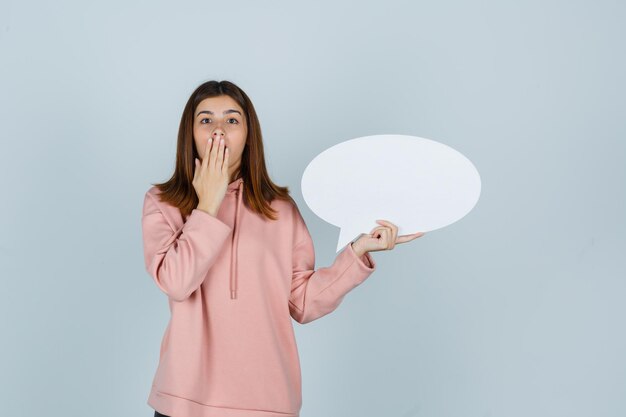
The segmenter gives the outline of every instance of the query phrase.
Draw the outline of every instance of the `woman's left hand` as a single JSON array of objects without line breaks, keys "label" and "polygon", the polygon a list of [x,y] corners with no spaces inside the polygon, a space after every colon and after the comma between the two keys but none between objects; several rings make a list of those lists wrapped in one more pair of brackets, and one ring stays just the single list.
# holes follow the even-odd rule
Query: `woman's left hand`
[{"label": "woman's left hand", "polygon": [[368,234],[363,234],[355,241],[351,243],[354,250],[358,256],[362,256],[365,252],[386,250],[390,250],[394,248],[396,244],[408,242],[424,235],[424,232],[420,232],[413,234],[398,236],[398,227],[392,223],[384,220],[377,220],[377,223],[384,225],[375,228]]}]

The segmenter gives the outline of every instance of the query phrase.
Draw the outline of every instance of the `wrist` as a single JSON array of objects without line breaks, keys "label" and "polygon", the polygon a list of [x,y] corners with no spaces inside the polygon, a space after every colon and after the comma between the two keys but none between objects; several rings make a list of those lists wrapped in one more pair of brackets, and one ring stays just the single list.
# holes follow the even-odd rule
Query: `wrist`
[{"label": "wrist", "polygon": [[196,208],[209,214],[214,217],[216,217],[216,213],[217,211],[206,205],[200,204],[196,207]]},{"label": "wrist", "polygon": [[362,250],[358,244],[358,240],[357,242],[351,242],[351,245],[353,250],[358,257],[360,257],[364,255],[365,253],[366,252]]}]

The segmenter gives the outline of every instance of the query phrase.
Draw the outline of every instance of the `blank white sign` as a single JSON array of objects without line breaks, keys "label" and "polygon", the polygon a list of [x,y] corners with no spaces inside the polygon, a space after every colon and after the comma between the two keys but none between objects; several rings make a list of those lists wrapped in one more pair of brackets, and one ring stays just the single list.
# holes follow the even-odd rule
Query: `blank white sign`
[{"label": "blank white sign", "polygon": [[376,219],[388,220],[398,226],[400,235],[436,230],[453,223],[464,217],[477,203],[482,188],[478,171],[469,159],[451,147],[430,139],[404,135],[385,134],[361,137],[340,143],[322,152],[309,163],[304,172],[301,183],[303,198],[312,211],[322,219],[340,228],[337,251],[363,233],[368,233],[377,226]]}]

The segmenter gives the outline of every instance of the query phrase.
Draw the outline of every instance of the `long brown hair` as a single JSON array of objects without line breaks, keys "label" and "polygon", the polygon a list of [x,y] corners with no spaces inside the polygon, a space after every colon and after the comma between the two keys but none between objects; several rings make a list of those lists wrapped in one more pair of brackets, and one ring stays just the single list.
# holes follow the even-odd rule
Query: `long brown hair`
[{"label": "long brown hair", "polygon": [[192,184],[195,166],[195,158],[201,159],[196,148],[193,136],[193,124],[195,111],[199,103],[204,99],[224,95],[228,95],[239,104],[244,111],[247,124],[247,137],[238,172],[234,176],[236,180],[239,176],[243,178],[243,203],[251,210],[271,220],[277,220],[276,211],[269,204],[275,198],[295,202],[289,194],[289,187],[281,187],[273,183],[268,174],[265,163],[261,127],[254,106],[246,93],[233,83],[228,81],[217,81],[213,80],[205,82],[196,88],[189,98],[184,109],[179,126],[175,168],[172,176],[167,182],[152,184],[160,190],[160,200],[179,208],[182,215],[186,217],[197,207],[199,200]]}]

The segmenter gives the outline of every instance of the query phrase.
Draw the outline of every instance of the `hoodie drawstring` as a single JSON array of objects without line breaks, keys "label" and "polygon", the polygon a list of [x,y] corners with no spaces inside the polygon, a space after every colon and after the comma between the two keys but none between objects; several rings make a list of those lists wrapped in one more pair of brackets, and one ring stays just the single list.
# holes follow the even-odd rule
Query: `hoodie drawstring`
[{"label": "hoodie drawstring", "polygon": [[234,192],[237,199],[236,206],[234,228],[231,257],[230,287],[231,299],[237,299],[237,266],[238,244],[240,216],[240,208],[242,201],[242,191],[243,179],[240,178],[237,188]]}]

